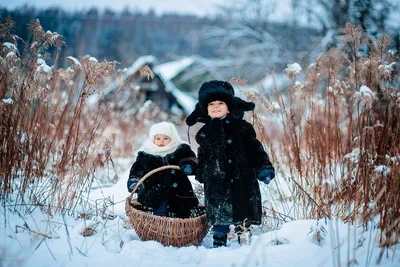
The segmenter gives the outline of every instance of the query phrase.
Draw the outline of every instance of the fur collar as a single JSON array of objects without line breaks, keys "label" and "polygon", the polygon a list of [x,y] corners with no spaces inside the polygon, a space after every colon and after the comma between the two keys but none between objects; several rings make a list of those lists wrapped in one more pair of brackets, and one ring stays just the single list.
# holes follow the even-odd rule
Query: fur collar
[{"label": "fur collar", "polygon": [[140,150],[145,152],[148,154],[160,156],[164,157],[165,155],[170,154],[176,151],[180,144],[181,146],[182,142],[182,141],[178,139],[170,143],[166,146],[162,147],[159,147],[149,140],[148,140]]}]

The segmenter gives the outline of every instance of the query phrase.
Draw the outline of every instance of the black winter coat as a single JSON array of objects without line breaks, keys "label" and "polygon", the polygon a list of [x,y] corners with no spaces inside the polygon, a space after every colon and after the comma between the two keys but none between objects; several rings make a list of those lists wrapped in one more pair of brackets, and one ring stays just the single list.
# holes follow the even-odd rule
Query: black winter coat
[{"label": "black winter coat", "polygon": [[256,178],[263,169],[274,169],[267,154],[264,150],[262,145],[256,138],[256,134],[251,124],[229,113],[224,119],[206,119],[205,124],[196,135],[196,140],[199,145],[198,152],[198,166],[196,178],[199,182],[204,183],[206,212],[211,225],[220,225],[241,224],[246,217],[253,224],[260,224],[262,212],[260,191],[258,181]]},{"label": "black winter coat", "polygon": [[[156,209],[160,206],[162,201],[167,200],[170,208],[176,211],[180,211],[192,208],[198,205],[198,201],[195,195],[191,184],[187,176],[183,171],[171,169],[167,169],[156,173],[151,176],[144,181],[144,189],[138,196],[138,201],[145,205]],[[195,155],[188,144],[181,144],[174,152],[163,156],[159,156],[140,151],[135,162],[131,168],[129,178],[127,183],[128,189],[131,193],[130,186],[132,183],[136,183],[147,173],[159,167],[169,165],[177,165],[181,167],[185,164],[190,164],[194,174],[197,166],[197,159]],[[177,186],[173,187],[174,182]]]}]

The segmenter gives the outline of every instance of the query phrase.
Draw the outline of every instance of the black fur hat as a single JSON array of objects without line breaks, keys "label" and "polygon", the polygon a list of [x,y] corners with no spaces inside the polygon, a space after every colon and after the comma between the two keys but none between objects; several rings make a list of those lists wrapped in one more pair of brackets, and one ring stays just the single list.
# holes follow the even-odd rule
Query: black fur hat
[{"label": "black fur hat", "polygon": [[222,101],[228,106],[229,111],[232,107],[232,102],[234,95],[234,90],[231,84],[227,82],[219,81],[211,81],[203,83],[199,90],[199,95],[198,99],[201,110],[207,113],[207,108],[209,103],[217,100]]},{"label": "black fur hat", "polygon": [[238,117],[242,118],[244,114],[244,111],[249,111],[255,109],[255,104],[251,102],[247,102],[239,98],[234,96],[234,90],[231,84],[227,82],[215,80],[203,83],[199,90],[199,101],[196,105],[195,110],[187,117],[186,122],[188,126],[192,126],[201,118],[206,118],[208,115],[207,107],[210,102],[218,100],[223,101],[228,107],[229,112],[234,115]]}]

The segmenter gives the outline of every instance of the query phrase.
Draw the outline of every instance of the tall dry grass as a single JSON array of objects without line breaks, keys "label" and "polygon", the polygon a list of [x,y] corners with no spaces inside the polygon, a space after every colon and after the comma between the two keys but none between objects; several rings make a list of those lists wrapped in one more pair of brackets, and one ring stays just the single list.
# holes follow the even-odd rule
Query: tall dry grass
[{"label": "tall dry grass", "polygon": [[[93,176],[94,170],[110,159],[110,143],[99,138],[107,122],[104,116],[106,109],[88,106],[86,99],[93,93],[100,90],[104,83],[116,77],[115,66],[116,62],[99,62],[94,58],[87,56],[78,60],[72,57],[65,58],[72,64],[68,69],[56,68],[60,52],[65,43],[61,35],[44,30],[37,19],[28,25],[31,35],[30,40],[22,40],[11,32],[16,24],[8,17],[0,22],[0,100],[0,119],[0,188],[3,205],[12,205],[27,213],[38,207],[48,212],[73,210],[83,197],[83,193],[89,191]],[[20,53],[17,47],[23,42],[24,50]],[[54,48],[55,54],[51,55],[49,51]]]},{"label": "tall dry grass", "polygon": [[[397,244],[400,236],[400,94],[399,65],[396,53],[387,49],[391,39],[384,35],[377,40],[365,34],[355,26],[347,24],[343,32],[341,47],[328,51],[315,60],[302,75],[292,64],[286,71],[291,86],[283,93],[276,88],[275,97],[256,90],[244,91],[249,99],[257,102],[255,121],[260,137],[270,151],[273,161],[289,187],[289,195],[279,188],[277,193],[281,199],[284,212],[298,218],[336,218],[356,224],[373,225],[377,220],[380,231],[380,246],[386,248]],[[274,114],[268,117],[264,113]]]},{"label": "tall dry grass", "polygon": [[[132,157],[142,144],[153,121],[168,120],[178,123],[181,117],[163,112],[151,101],[146,100],[146,92],[135,89],[136,85],[132,78],[136,73],[124,78],[123,73],[115,70],[116,62],[100,61],[88,55],[79,59],[73,57],[59,58],[59,54],[65,43],[63,36],[43,29],[38,19],[28,25],[31,35],[30,40],[24,40],[13,34],[15,23],[9,18],[1,18],[0,29],[0,100],[0,141],[0,187],[2,204],[11,206],[27,213],[38,207],[49,213],[69,211],[73,212],[78,204],[91,206],[87,197],[94,179],[99,180],[99,174],[94,171],[114,165],[112,157]],[[155,77],[150,69],[146,66],[138,70],[140,76],[149,79]],[[116,92],[112,98],[106,100],[101,90],[112,85]],[[59,60],[67,60],[71,66],[66,69],[56,67]],[[91,102],[87,100],[95,94],[100,96],[97,101]],[[21,53],[18,48],[18,44],[24,48]]]}]

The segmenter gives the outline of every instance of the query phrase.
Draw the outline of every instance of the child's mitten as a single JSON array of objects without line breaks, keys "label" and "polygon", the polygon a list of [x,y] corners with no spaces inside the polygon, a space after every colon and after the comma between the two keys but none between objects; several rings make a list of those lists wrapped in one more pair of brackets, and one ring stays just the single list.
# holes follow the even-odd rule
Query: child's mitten
[{"label": "child's mitten", "polygon": [[266,184],[269,184],[271,179],[272,180],[275,176],[275,173],[273,169],[263,169],[258,175],[258,179],[262,181]]},{"label": "child's mitten", "polygon": [[[142,183],[138,188],[135,193],[141,194],[142,193],[144,189],[144,185]],[[132,191],[135,187],[137,184],[138,183],[132,183],[129,187],[130,191]]]},{"label": "child's mitten", "polygon": [[187,175],[191,175],[195,173],[196,172],[197,162],[191,158],[184,158],[186,159],[182,159],[179,163],[180,170],[184,172]]},{"label": "child's mitten", "polygon": [[192,170],[193,172],[191,165],[189,164],[185,164],[180,167],[183,172],[188,175],[192,174]]}]

